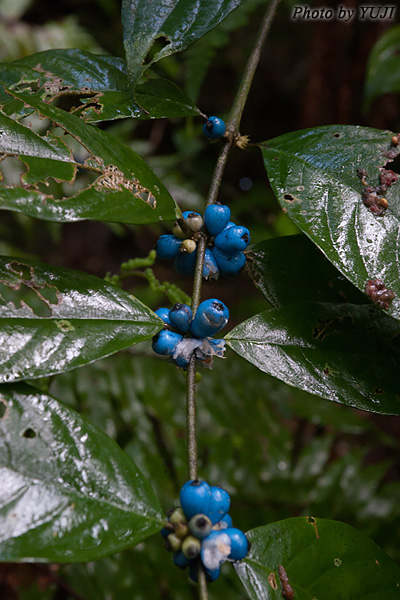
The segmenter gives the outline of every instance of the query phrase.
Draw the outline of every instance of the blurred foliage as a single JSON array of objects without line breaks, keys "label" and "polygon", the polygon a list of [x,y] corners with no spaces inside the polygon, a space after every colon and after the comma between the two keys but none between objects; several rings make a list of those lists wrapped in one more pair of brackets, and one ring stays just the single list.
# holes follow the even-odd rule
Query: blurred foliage
[{"label": "blurred foliage", "polygon": [[[391,556],[400,560],[400,486],[394,479],[399,467],[398,460],[399,444],[396,430],[386,431],[387,419],[340,406],[290,388],[263,374],[229,351],[227,360],[218,360],[212,373],[202,370],[198,391],[200,470],[202,477],[226,487],[232,496],[232,515],[235,525],[245,530],[290,516],[310,515],[344,521],[367,533]],[[165,360],[149,360],[151,346],[143,344],[140,352],[119,354],[85,368],[57,376],[50,383],[50,392],[72,406],[115,439],[132,457],[152,483],[165,511],[177,504],[180,485],[186,478],[185,419],[185,375]],[[88,600],[101,598],[99,590],[108,589],[111,598],[161,597],[161,589],[165,589],[166,598],[184,598],[186,575],[170,569],[171,559],[164,552],[162,539],[156,537],[138,548],[95,564],[63,567],[63,577]],[[209,589],[218,597],[227,592],[235,600],[243,597],[232,569],[231,577],[221,579]],[[154,569],[161,576],[154,582]],[[140,591],[136,579],[140,574]]]}]

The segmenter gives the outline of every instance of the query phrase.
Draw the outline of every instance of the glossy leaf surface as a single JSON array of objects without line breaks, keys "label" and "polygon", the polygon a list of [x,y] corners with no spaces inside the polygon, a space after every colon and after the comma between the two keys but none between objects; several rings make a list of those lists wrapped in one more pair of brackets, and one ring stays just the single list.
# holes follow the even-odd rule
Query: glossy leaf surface
[{"label": "glossy leaf surface", "polygon": [[251,530],[246,534],[251,544],[250,552],[246,559],[234,566],[251,600],[279,600],[285,599],[308,600],[379,600],[383,599],[392,600],[400,598],[400,567],[382,551],[375,543],[363,534],[344,523],[311,517],[299,517],[285,520]]},{"label": "glossy leaf surface", "polygon": [[151,488],[133,462],[113,440],[69,408],[35,388],[22,384],[0,386],[0,402],[5,411],[0,421],[0,470],[2,485],[0,516],[0,561],[24,561],[73,562],[94,560],[136,544],[162,528],[161,509]]},{"label": "glossy leaf surface", "polygon": [[[14,184],[0,186],[0,208],[12,210],[45,220],[68,222],[86,219],[125,223],[142,224],[175,219],[178,209],[168,191],[159,179],[139,156],[116,138],[96,127],[83,123],[81,119],[51,105],[42,102],[36,97],[24,92],[13,95],[35,110],[41,117],[45,117],[70,135],[80,146],[81,156],[75,158],[73,153],[59,137],[50,134],[40,135],[6,115],[2,115],[2,135],[0,139],[0,156],[19,156],[29,169],[22,179],[26,178],[24,187]],[[74,183],[76,169],[86,175],[91,174],[94,180],[84,180],[82,189],[76,193],[69,191],[70,195],[57,199],[50,193],[46,193],[44,185],[37,187],[38,180],[44,184],[53,178],[57,181],[65,179],[65,162],[71,167],[69,183]],[[58,147],[50,153],[49,145]],[[48,158],[52,158],[53,162],[48,164]]]},{"label": "glossy leaf surface", "polygon": [[[191,0],[154,0],[150,2],[146,0],[122,0],[122,16],[124,43],[128,69],[128,77],[131,85],[135,84],[144,70],[153,63],[176,52],[181,51],[199,39],[206,33],[218,25],[229,13],[240,5],[245,0],[202,0],[195,2]],[[150,49],[158,38],[162,38],[166,43],[144,67],[144,62]]]},{"label": "glossy leaf surface", "polygon": [[[388,289],[394,291],[395,297],[387,311],[393,316],[400,319],[400,258],[397,240],[400,234],[400,180],[390,186],[384,194],[389,208],[379,217],[364,205],[362,194],[370,184],[374,189],[379,185],[381,168],[400,153],[400,145],[392,146],[392,132],[349,126],[328,126],[286,134],[264,143],[261,147],[267,173],[276,196],[283,209],[302,231],[316,244],[343,275],[364,292],[367,281],[380,278]],[[365,170],[364,185],[358,174],[360,169]]]},{"label": "glossy leaf surface", "polygon": [[152,311],[131,295],[97,278],[81,272],[53,267],[32,261],[1,257],[0,262],[0,382],[36,378],[65,371],[91,362],[155,335],[162,327],[162,322]]},{"label": "glossy leaf surface", "polygon": [[364,94],[366,107],[368,108],[373,100],[380,95],[390,93],[400,93],[400,25],[397,25],[387,30],[378,40],[371,51],[368,62]]},{"label": "glossy leaf surface", "polygon": [[[83,96],[80,103],[71,110],[86,121],[99,121],[130,117],[143,119],[193,115],[199,114],[199,111],[182,90],[167,80],[153,75],[139,85],[136,90],[136,104],[129,93],[125,60],[117,57],[96,55],[79,49],[54,49],[40,52],[16,61],[0,65],[0,81],[15,91],[29,91],[37,96],[41,100],[47,103],[63,95]],[[16,107],[4,92],[0,93],[0,99],[8,105],[8,112]]]},{"label": "glossy leaf surface", "polygon": [[385,414],[400,414],[400,397],[398,389],[397,374],[400,367],[400,324],[375,307],[346,304],[314,303],[309,302],[296,305],[290,305],[260,313],[235,327],[225,338],[233,350],[263,371],[276,377],[288,384],[330,400],[340,402],[359,409]]},{"label": "glossy leaf surface", "polygon": [[296,304],[302,302],[348,302],[360,304],[368,302],[367,298],[348,282],[305,235],[293,235],[265,240],[250,247],[247,256],[247,266],[249,274],[258,288],[275,308],[285,304]]}]

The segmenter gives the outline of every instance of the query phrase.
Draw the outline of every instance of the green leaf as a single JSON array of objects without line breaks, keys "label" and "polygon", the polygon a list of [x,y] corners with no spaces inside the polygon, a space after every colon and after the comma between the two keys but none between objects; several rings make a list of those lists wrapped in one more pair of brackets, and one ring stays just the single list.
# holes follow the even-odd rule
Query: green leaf
[{"label": "green leaf", "polygon": [[400,24],[389,29],[378,39],[371,52],[368,60],[364,93],[365,107],[367,110],[375,98],[383,94],[392,93],[400,93]]},{"label": "green leaf", "polygon": [[162,328],[162,322],[152,311],[131,295],[93,276],[73,270],[53,267],[35,262],[8,257],[0,257],[0,382],[37,378],[69,370],[94,361],[153,336]]},{"label": "green leaf", "polygon": [[133,462],[112,439],[74,412],[50,396],[24,384],[5,385],[0,387],[0,404],[5,410],[0,422],[0,470],[2,485],[0,516],[0,561],[17,561],[76,562],[94,560],[136,544],[162,528],[161,510],[153,491]]},{"label": "green leaf", "polygon": [[298,600],[378,600],[392,600],[400,598],[400,570],[398,565],[391,559],[370,539],[355,529],[343,523],[312,517],[299,517],[285,520],[251,530],[246,534],[251,544],[250,552],[246,559],[236,564],[235,568],[251,600],[278,600],[294,598]]},{"label": "green leaf", "polygon": [[[380,185],[381,168],[400,153],[400,145],[390,145],[393,133],[355,126],[328,126],[286,134],[264,143],[261,149],[271,185],[282,208],[296,224],[323,252],[342,274],[364,292],[368,281],[378,279],[396,295],[387,312],[396,318],[400,318],[400,281],[398,267],[400,260],[397,240],[400,234],[400,204],[399,199],[400,181],[387,188],[384,194],[389,206],[384,215],[378,216],[364,205],[362,194],[369,186],[376,188]],[[364,185],[359,176],[359,168],[365,171]]]},{"label": "green leaf", "polygon": [[265,240],[250,247],[247,253],[247,263],[248,271],[255,284],[274,307],[278,307],[284,304],[291,304],[310,301],[327,302],[348,302],[360,304],[368,302],[366,297],[362,294],[340,274],[308,238],[303,235],[294,235]]},{"label": "green leaf", "polygon": [[[79,49],[58,49],[40,52],[16,61],[0,65],[0,79],[7,87],[17,91],[28,91],[34,94],[44,102],[48,103],[63,95],[72,95],[81,96],[80,103],[71,109],[86,121],[103,121],[129,117],[142,119],[197,115],[200,111],[180,88],[173,83],[154,74],[139,85],[136,91],[136,98],[138,103],[134,103],[128,89],[125,60],[117,57],[96,55]],[[11,101],[4,91],[0,92],[0,101],[6,104],[8,114],[15,110],[15,101]]]},{"label": "green leaf", "polygon": [[384,414],[400,414],[400,398],[398,387],[397,374],[400,368],[400,324],[374,307],[345,304],[314,303],[310,302],[265,311],[238,325],[225,338],[232,349],[261,370],[278,378],[288,384],[330,400],[342,403],[363,410]]},{"label": "green leaf", "polygon": [[[127,61],[129,84],[134,87],[145,69],[162,58],[183,50],[219,24],[229,13],[242,4],[245,0],[201,0],[197,2],[190,0],[154,0],[150,3],[146,0],[122,0],[122,19],[124,44]],[[167,43],[145,64],[150,49],[158,38],[162,38]]]},{"label": "green leaf", "polygon": [[[175,219],[179,210],[168,191],[159,179],[135,152],[103,130],[83,122],[79,118],[53,106],[42,102],[33,94],[12,92],[15,97],[34,109],[42,117],[46,117],[59,128],[73,137],[70,149],[57,135],[47,134],[41,136],[26,126],[5,115],[1,116],[0,156],[19,156],[29,167],[29,174],[22,176],[26,185],[22,188],[16,184],[0,186],[0,208],[21,212],[30,216],[51,221],[68,222],[87,219],[124,223],[142,224]],[[70,190],[71,195],[58,198],[54,197],[55,190],[47,191],[48,179],[62,180],[66,178],[64,163],[68,163],[69,174],[74,176],[77,167],[82,175],[75,183],[78,187],[80,182],[84,188],[73,194],[75,187]],[[44,185],[38,188],[39,179]],[[34,157],[35,161],[25,158]],[[91,181],[88,174],[92,175]]]}]

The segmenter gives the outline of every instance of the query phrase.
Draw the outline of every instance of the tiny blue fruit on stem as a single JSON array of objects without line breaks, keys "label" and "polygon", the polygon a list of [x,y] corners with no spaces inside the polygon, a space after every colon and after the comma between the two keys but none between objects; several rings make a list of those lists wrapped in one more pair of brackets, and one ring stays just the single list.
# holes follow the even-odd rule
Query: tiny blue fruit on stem
[{"label": "tiny blue fruit on stem", "polygon": [[191,275],[194,273],[197,255],[197,249],[191,253],[179,252],[179,253],[175,260],[175,266],[176,270],[180,275],[184,276]]},{"label": "tiny blue fruit on stem", "polygon": [[229,317],[229,311],[225,304],[219,300],[215,299],[209,299],[202,302],[199,306],[191,325],[190,330],[193,336],[200,338],[209,337],[214,335],[219,331],[227,324]]},{"label": "tiny blue fruit on stem", "polygon": [[212,498],[210,510],[209,517],[212,523],[215,524],[221,520],[228,512],[230,507],[230,496],[228,492],[224,489],[218,486],[211,486],[210,489]]},{"label": "tiny blue fruit on stem", "polygon": [[246,258],[245,254],[241,251],[234,253],[229,253],[222,250],[215,246],[212,249],[212,253],[215,259],[220,271],[221,275],[227,278],[237,276],[246,263]]},{"label": "tiny blue fruit on stem", "polygon": [[207,229],[211,236],[215,236],[219,234],[227,225],[231,216],[230,208],[226,205],[216,204],[211,204],[206,207],[204,215],[204,221]]},{"label": "tiny blue fruit on stem", "polygon": [[173,557],[173,561],[175,565],[182,569],[184,569],[190,564],[191,560],[184,555],[181,549],[179,551],[174,553]]},{"label": "tiny blue fruit on stem", "polygon": [[215,279],[219,279],[219,269],[216,261],[210,249],[206,248],[205,252],[203,270],[203,277],[208,280]]},{"label": "tiny blue fruit on stem", "polygon": [[169,319],[171,324],[182,333],[188,333],[192,319],[192,310],[188,305],[184,304],[176,303],[173,308],[170,309],[169,314]]},{"label": "tiny blue fruit on stem", "polygon": [[226,514],[220,521],[213,526],[213,530],[221,530],[226,529],[230,527],[232,527],[233,523],[232,518],[229,514]]},{"label": "tiny blue fruit on stem", "polygon": [[[198,582],[198,573],[199,563],[196,561],[194,561],[189,564],[189,575],[190,579],[196,583]],[[203,566],[202,567],[204,570],[206,577],[207,581],[210,582],[214,581],[218,578],[220,574],[220,568],[214,569],[208,569]]]},{"label": "tiny blue fruit on stem", "polygon": [[236,252],[245,250],[250,242],[250,232],[246,227],[240,226],[230,226],[232,227],[225,228],[215,237],[214,244],[220,249],[226,252]]},{"label": "tiny blue fruit on stem", "polygon": [[247,555],[249,549],[249,545],[246,537],[244,533],[240,530],[236,528],[231,527],[223,530],[229,537],[231,541],[231,551],[228,557],[228,559],[236,561],[241,560]]},{"label": "tiny blue fruit on stem", "polygon": [[211,500],[212,498],[209,484],[207,482],[199,480],[188,480],[182,487],[180,493],[180,503],[185,514],[186,518],[190,520],[194,516],[200,514],[208,514],[211,504]]},{"label": "tiny blue fruit on stem", "polygon": [[155,311],[155,314],[161,318],[164,323],[168,325],[172,325],[171,324],[169,317],[169,311],[171,310],[165,307],[161,307]]},{"label": "tiny blue fruit on stem", "polygon": [[164,329],[157,334],[153,339],[152,343],[152,347],[155,352],[162,355],[172,355],[177,345],[183,336],[178,333]]},{"label": "tiny blue fruit on stem", "polygon": [[165,260],[172,259],[176,258],[179,254],[180,250],[180,246],[182,242],[182,240],[173,235],[169,234],[164,234],[157,240],[156,247],[156,252],[158,257]]},{"label": "tiny blue fruit on stem", "polygon": [[203,127],[203,132],[206,137],[210,139],[216,139],[223,136],[225,133],[226,128],[223,120],[215,116],[210,116],[207,120]]}]

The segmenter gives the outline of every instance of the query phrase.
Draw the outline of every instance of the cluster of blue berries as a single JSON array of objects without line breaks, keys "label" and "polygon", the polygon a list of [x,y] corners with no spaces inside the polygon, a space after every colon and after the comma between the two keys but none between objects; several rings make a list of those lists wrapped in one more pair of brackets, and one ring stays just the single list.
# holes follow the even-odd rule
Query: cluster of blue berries
[{"label": "cluster of blue berries", "polygon": [[159,354],[171,356],[172,361],[180,367],[186,369],[193,353],[201,365],[211,369],[213,356],[218,356],[222,357],[225,349],[225,340],[211,338],[227,324],[229,317],[229,310],[222,301],[215,299],[207,299],[200,304],[193,319],[191,309],[188,305],[177,303],[170,309],[163,307],[155,311],[165,324],[165,328],[158,333],[153,339],[152,346],[154,351]]},{"label": "cluster of blue berries", "polygon": [[218,486],[210,486],[207,482],[199,480],[192,480],[186,482],[180,490],[180,506],[172,511],[165,527],[161,532],[166,541],[167,548],[174,553],[173,558],[175,565],[183,569],[189,566],[189,575],[191,579],[197,582],[199,563],[203,567],[208,581],[215,581],[219,576],[222,563],[226,561],[240,561],[247,555],[249,548],[248,540],[242,531],[232,526],[232,520],[228,513],[230,506],[230,497],[227,491]]},{"label": "cluster of blue berries", "polygon": [[203,132],[206,137],[210,139],[217,139],[221,137],[225,134],[226,128],[224,121],[218,117],[214,116],[210,116],[207,120],[203,127]]},{"label": "cluster of blue berries", "polygon": [[208,239],[203,268],[203,278],[208,279],[217,279],[221,276],[226,277],[234,277],[239,273],[246,263],[246,258],[244,251],[250,242],[250,231],[245,227],[239,226],[230,220],[231,212],[227,205],[213,204],[206,207],[203,219],[199,213],[191,211],[184,211],[183,216],[187,227],[185,233],[177,221],[172,230],[172,234],[164,234],[158,239],[156,247],[157,256],[162,259],[175,259],[175,268],[180,275],[190,275],[194,273],[197,255],[197,242],[200,235],[206,234]]}]

